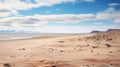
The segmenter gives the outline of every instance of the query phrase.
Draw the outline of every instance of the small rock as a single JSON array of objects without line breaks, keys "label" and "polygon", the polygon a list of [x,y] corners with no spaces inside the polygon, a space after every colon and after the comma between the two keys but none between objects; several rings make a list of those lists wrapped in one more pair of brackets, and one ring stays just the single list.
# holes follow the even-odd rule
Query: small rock
[{"label": "small rock", "polygon": [[52,67],[56,67],[54,64]]},{"label": "small rock", "polygon": [[59,51],[62,52],[63,52],[63,50]]},{"label": "small rock", "polygon": [[8,63],[6,63],[2,66],[6,67],[10,67],[12,66]]},{"label": "small rock", "polygon": [[113,47],[109,44],[104,44],[108,47]]}]

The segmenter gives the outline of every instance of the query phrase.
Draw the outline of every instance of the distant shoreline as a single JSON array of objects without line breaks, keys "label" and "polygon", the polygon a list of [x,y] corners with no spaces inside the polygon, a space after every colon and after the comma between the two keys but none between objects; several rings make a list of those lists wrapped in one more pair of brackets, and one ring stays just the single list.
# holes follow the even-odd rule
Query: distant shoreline
[{"label": "distant shoreline", "polygon": [[[0,33],[0,38],[1,38],[0,41],[9,41],[18,40],[22,40],[35,39],[39,39],[48,38],[59,37],[70,36],[79,35],[83,35],[81,34],[58,34],[60,35],[54,34],[43,34],[45,35],[37,34],[33,34],[31,37],[30,34],[26,35],[25,33],[25,36],[24,34],[15,34],[17,35],[11,34],[3,34],[1,35]],[[1,37],[4,37],[3,40]],[[24,35],[23,37],[22,35]],[[3,35],[4,36],[2,36],[2,35]],[[20,36],[19,37],[19,35],[20,35]],[[10,36],[10,37],[9,38],[9,36]],[[14,36],[15,36],[15,37],[14,38]],[[18,36],[18,37],[17,38],[17,36]]]}]

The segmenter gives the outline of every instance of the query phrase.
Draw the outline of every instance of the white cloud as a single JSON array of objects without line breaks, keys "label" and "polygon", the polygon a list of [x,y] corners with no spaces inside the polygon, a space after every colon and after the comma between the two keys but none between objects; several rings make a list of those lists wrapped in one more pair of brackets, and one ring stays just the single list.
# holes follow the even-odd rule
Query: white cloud
[{"label": "white cloud", "polygon": [[117,6],[120,4],[118,3],[109,3],[108,5],[112,7]]},{"label": "white cloud", "polygon": [[[74,2],[76,0],[55,0],[53,3],[53,0],[50,0],[48,3],[47,0],[42,0],[44,1],[39,0],[35,0],[36,4],[30,2],[30,0],[26,0],[26,2],[22,2],[19,0],[2,0],[4,1],[4,5],[2,1],[1,3],[0,1],[0,17],[4,17],[6,18],[0,18],[0,29],[7,30],[17,30],[15,31],[23,30],[27,31],[29,30],[31,31],[42,32],[61,33],[72,33],[76,32],[76,33],[80,32],[78,33],[85,32],[89,32],[93,30],[105,30],[111,28],[120,28],[120,26],[107,26],[103,27],[97,26],[46,26],[45,24],[52,22],[61,23],[78,23],[86,21],[95,20],[110,20],[115,23],[120,23],[120,10],[116,10],[115,8],[111,7],[107,9],[104,11],[98,12],[95,14],[61,14],[45,15],[40,15],[26,16],[14,17],[16,16],[12,17],[5,17],[6,16],[16,15],[20,13],[17,12],[17,10],[23,10],[30,9],[35,7],[46,6],[51,6],[55,4],[70,2]],[[85,1],[89,1],[89,2],[93,0],[83,0]],[[102,24],[97,22],[96,22],[95,24]],[[58,10],[57,8],[56,10]],[[4,6],[4,9],[3,7]]]},{"label": "white cloud", "polygon": [[116,20],[120,19],[120,11],[118,10],[113,9],[115,8],[108,8],[107,10],[100,12],[99,11],[96,15],[96,20],[110,20],[115,23],[119,21]]},{"label": "white cloud", "polygon": [[19,30],[30,31],[28,30],[36,32],[40,32],[49,33],[47,32],[52,33],[75,33],[73,32],[77,33],[82,31],[78,31],[82,28],[79,28],[79,26],[56,26],[58,27],[54,26],[46,26],[45,24],[52,22],[61,23],[76,23],[91,19],[92,18],[95,16],[92,14],[78,14],[80,15],[72,14],[62,14],[60,15],[38,15],[30,16],[14,17],[9,17],[0,19],[0,29],[9,30],[9,29],[12,30],[17,30],[15,31]]},{"label": "white cloud", "polygon": [[12,17],[0,19],[1,22],[5,21],[4,22],[8,21],[12,22],[10,21],[15,22],[16,21],[17,22],[21,22],[22,23],[26,21],[30,21],[29,20],[32,21],[30,19],[33,19],[35,20],[32,20],[33,24],[35,22],[37,22],[35,19],[37,19],[38,21],[39,22],[50,22],[65,23],[77,23],[85,21],[94,20],[110,20],[114,22],[119,22],[117,21],[120,17],[120,11],[116,10],[113,8],[108,8],[107,10],[100,12],[99,12],[95,14],[59,14],[45,15],[41,15],[37,14],[39,15],[28,16],[16,17]]},{"label": "white cloud", "polygon": [[1,21],[0,26],[5,26],[7,25],[5,24],[10,24],[6,26],[8,26],[15,28],[22,28],[22,27],[26,28],[33,27],[31,28],[37,27],[41,27],[44,23],[45,25],[46,21],[43,21],[37,18],[32,18],[31,16],[28,16],[24,17],[13,17],[0,19],[0,23]]},{"label": "white cloud", "polygon": [[5,30],[14,30],[20,32],[20,31],[29,32],[45,33],[88,33],[94,30],[105,31],[108,29],[120,29],[120,26],[119,25],[115,26],[117,25],[105,26],[48,26],[44,25],[41,27],[38,26],[34,27],[16,27],[4,26],[0,26],[0,29]]},{"label": "white cloud", "polygon": [[[0,19],[0,28],[6,30],[6,29],[10,30],[13,29],[17,31],[20,30],[30,31],[41,32],[45,32],[45,33],[49,32],[54,33],[52,32],[57,33],[72,33],[76,32],[76,33],[80,32],[78,33],[83,32],[81,33],[89,32],[93,30],[106,30],[110,28],[120,28],[120,26],[108,26],[102,27],[104,26],[100,27],[99,25],[97,26],[46,26],[46,24],[51,22],[62,23],[78,23],[86,21],[95,20],[110,20],[114,22],[115,23],[120,23],[120,11],[118,10],[113,9],[115,8],[109,8],[104,11],[100,12],[99,12],[95,14],[61,14],[45,15],[38,15],[40,14],[31,16],[11,17],[3,18]],[[100,23],[96,22],[95,24],[103,24],[99,22]],[[7,13],[7,10],[3,10],[6,11]]]},{"label": "white cloud", "polygon": [[92,18],[95,16],[92,14],[78,14],[80,15],[74,14],[62,14],[60,15],[38,15],[30,16],[14,17],[9,17],[0,19],[0,28],[5,30],[9,29],[7,30],[11,29],[9,30],[17,30],[15,31],[20,30],[28,31],[30,30],[36,32],[40,32],[49,33],[47,32],[52,33],[75,33],[73,32],[77,33],[82,31],[79,30],[82,29],[78,26],[56,26],[58,27],[54,26],[46,26],[45,24],[49,22],[50,24],[50,22],[65,23],[76,23],[91,19]]},{"label": "white cloud", "polygon": [[56,14],[52,15],[41,15],[27,16],[15,17],[11,17],[0,19],[1,22],[13,22],[14,24],[14,22],[18,23],[18,22],[26,24],[31,24],[45,22],[50,22],[63,23],[78,23],[83,21],[90,20],[96,17],[94,16],[96,15],[90,14]]},{"label": "white cloud", "polygon": [[12,8],[10,9],[19,10],[25,10],[37,7],[46,6],[51,6],[57,4],[63,3],[72,2],[70,3],[77,1],[75,0],[53,0],[55,1],[51,0],[34,0],[35,3],[34,3],[30,0],[20,1],[22,0],[3,0],[5,1],[0,1],[0,8],[3,7]]},{"label": "white cloud", "polygon": [[[72,3],[78,2],[78,0],[53,0],[55,1],[51,0],[32,0],[34,1],[30,0],[22,0],[24,1],[20,0],[0,0],[0,8],[2,8],[2,10],[5,10],[10,12],[4,12],[0,11],[0,15],[1,17],[4,16],[2,17],[13,15],[19,12],[17,11],[20,10],[28,10],[34,8],[36,8],[44,6],[52,6],[58,4],[65,3],[69,3],[67,2]],[[93,2],[96,0],[79,0],[82,2]],[[61,9],[57,9],[55,10],[59,10]],[[6,9],[7,7],[7,10]]]},{"label": "white cloud", "polygon": [[102,22],[94,22],[95,25],[102,25],[104,23]]},{"label": "white cloud", "polygon": [[[42,6],[52,6],[57,4],[61,4],[61,3],[68,3],[69,2],[69,3],[75,3],[75,2],[81,1],[81,2],[95,2],[95,0],[55,0],[53,1],[53,0],[33,0],[33,1],[32,0],[24,0],[22,1],[22,0],[0,0],[0,8],[7,7],[7,8],[10,8],[15,10],[28,10],[28,9],[37,8],[37,7],[42,7]],[[34,2],[33,2],[34,1]]]},{"label": "white cloud", "polygon": [[80,0],[83,2],[95,2],[95,0]]},{"label": "white cloud", "polygon": [[0,17],[5,17],[16,14],[17,12],[18,14],[18,10],[26,10],[34,8],[36,8],[44,6],[51,6],[57,4],[65,3],[69,2],[72,3],[77,1],[75,0],[53,0],[55,1],[51,0],[34,0],[35,3],[32,2],[32,0],[23,0],[25,1],[17,0],[0,0]]},{"label": "white cloud", "polygon": [[117,18],[117,20],[116,18],[114,22],[120,24],[120,18]]},{"label": "white cloud", "polygon": [[0,8],[0,17],[12,16],[11,15],[13,16],[14,15],[20,14],[15,10],[13,10],[9,8],[4,7],[6,8]]},{"label": "white cloud", "polygon": [[58,14],[60,15],[55,14],[53,15],[35,15],[34,17],[38,18],[44,21],[52,22],[65,23],[69,23],[72,22],[70,23],[81,22],[87,20],[88,20],[94,17],[94,15],[92,14]]},{"label": "white cloud", "polygon": [[[78,26],[70,26],[72,27],[68,26],[44,26],[41,28],[35,28],[35,31],[39,32],[50,33],[80,33],[80,27]],[[72,31],[71,32],[71,30],[72,30]]]}]

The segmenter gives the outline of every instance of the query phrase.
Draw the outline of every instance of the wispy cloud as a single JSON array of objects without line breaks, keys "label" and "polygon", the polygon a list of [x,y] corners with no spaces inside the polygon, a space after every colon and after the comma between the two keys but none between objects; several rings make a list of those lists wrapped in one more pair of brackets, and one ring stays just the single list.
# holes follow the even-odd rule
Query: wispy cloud
[{"label": "wispy cloud", "polygon": [[116,6],[120,5],[119,3],[109,3],[108,5],[113,7]]},{"label": "wispy cloud", "polygon": [[[28,10],[33,8],[37,8],[45,6],[52,6],[57,4],[68,3],[74,3],[79,1],[84,2],[93,2],[96,0],[53,0],[55,1],[51,0],[32,0],[34,1],[30,0],[0,0],[0,8],[3,8],[1,9],[0,10],[5,10],[10,11],[5,13],[5,11],[3,14],[3,11],[0,11],[0,16],[8,16],[16,13],[17,12],[19,11],[17,10]],[[57,9],[55,10],[59,10],[61,9]],[[11,12],[13,13],[10,13]]]},{"label": "wispy cloud", "polygon": [[111,7],[105,10],[106,11],[98,12],[96,15],[96,19],[99,20],[110,20],[114,22],[115,23],[120,23],[120,21],[115,21],[119,19],[120,19],[120,11],[119,10],[115,10],[115,8]]},{"label": "wispy cloud", "polygon": [[0,22],[5,22],[3,23],[7,22],[11,22],[16,23],[17,22],[18,23],[31,24],[37,23],[48,22],[64,23],[78,23],[84,21],[93,19],[95,17],[94,14],[61,14],[47,15],[38,15],[40,14],[32,16],[27,16],[15,17],[11,17],[0,19]]},{"label": "wispy cloud", "polygon": [[81,2],[95,2],[95,0],[81,0]]},{"label": "wispy cloud", "polygon": [[15,10],[13,10],[9,8],[0,8],[0,17],[4,17],[8,16],[15,15],[19,14],[19,12]]},{"label": "wispy cloud", "polygon": [[17,10],[25,10],[37,7],[46,6],[51,6],[57,4],[63,3],[72,2],[70,3],[77,1],[75,0],[53,0],[55,1],[51,0],[47,1],[49,0],[34,0],[35,3],[32,2],[32,0],[27,0],[23,1],[19,0],[6,0],[2,1],[0,0],[0,8],[3,7],[5,7]]},{"label": "wispy cloud", "polygon": [[94,22],[95,25],[102,25],[104,23],[102,22]]},{"label": "wispy cloud", "polygon": [[22,0],[24,1],[20,0],[0,0],[0,17],[5,17],[16,14],[17,12],[18,14],[18,10],[28,10],[34,8],[36,8],[44,6],[52,6],[58,4],[65,3],[69,3],[67,2],[72,3],[77,1],[75,0],[53,0],[55,1],[51,0],[47,1],[49,0],[34,0],[34,2],[31,1],[33,0]]}]

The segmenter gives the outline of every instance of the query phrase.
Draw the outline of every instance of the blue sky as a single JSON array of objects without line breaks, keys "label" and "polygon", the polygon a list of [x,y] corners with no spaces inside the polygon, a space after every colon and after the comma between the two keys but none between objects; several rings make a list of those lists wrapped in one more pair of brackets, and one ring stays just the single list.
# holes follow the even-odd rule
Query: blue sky
[{"label": "blue sky", "polygon": [[[110,7],[109,6],[108,4],[113,3],[119,3],[120,1],[118,0],[97,0],[94,2],[82,2],[79,0],[75,0],[78,2],[72,3],[65,3],[57,4],[53,6],[48,6],[50,7],[46,6],[40,7],[39,8],[35,8],[28,10],[21,10],[20,13],[24,15],[29,15],[40,14],[44,14],[42,15],[47,14],[74,14],[72,13],[77,14],[81,14],[90,13],[94,13],[105,10]],[[120,8],[119,7],[120,5],[115,7],[118,11]],[[46,12],[49,11],[49,13]]]},{"label": "blue sky", "polygon": [[21,32],[21,31],[25,33],[64,33],[87,33],[93,30],[99,30],[104,31],[110,28],[115,29],[120,29],[120,0],[0,0],[0,31],[3,32]]}]

